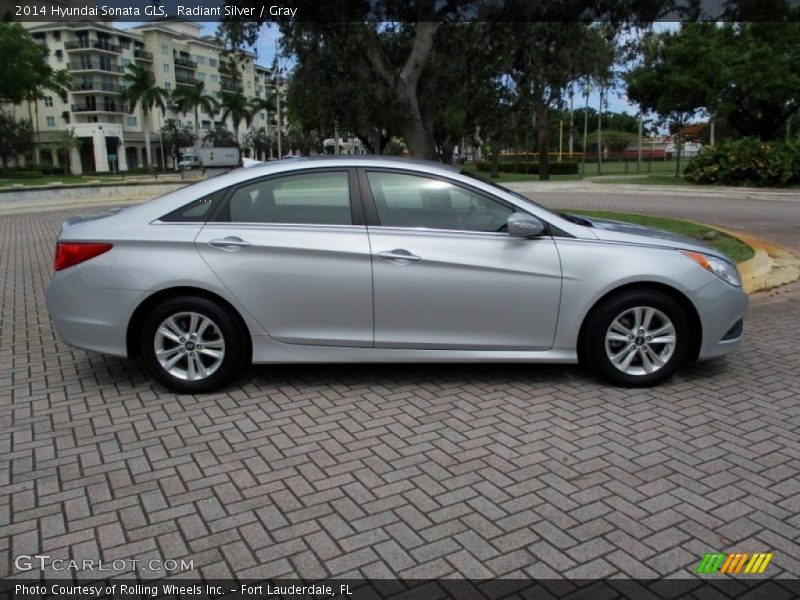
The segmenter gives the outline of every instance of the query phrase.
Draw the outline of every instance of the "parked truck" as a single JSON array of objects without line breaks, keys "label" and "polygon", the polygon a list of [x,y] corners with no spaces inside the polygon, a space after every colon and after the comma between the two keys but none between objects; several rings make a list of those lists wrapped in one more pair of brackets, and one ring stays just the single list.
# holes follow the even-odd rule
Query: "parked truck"
[{"label": "parked truck", "polygon": [[184,170],[214,168],[238,167],[240,163],[239,149],[234,147],[214,147],[212,148],[192,148],[186,149],[183,153],[183,159],[177,163],[180,170]]}]

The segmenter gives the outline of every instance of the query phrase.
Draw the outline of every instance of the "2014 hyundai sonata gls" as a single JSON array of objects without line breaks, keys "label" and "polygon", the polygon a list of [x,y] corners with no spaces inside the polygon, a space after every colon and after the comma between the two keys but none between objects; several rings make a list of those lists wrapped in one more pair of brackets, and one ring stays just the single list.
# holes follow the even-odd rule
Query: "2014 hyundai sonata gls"
[{"label": "2014 hyundai sonata gls", "polygon": [[54,275],[47,292],[47,304],[57,331],[71,345],[124,358],[140,354],[155,379],[178,392],[201,392],[221,387],[248,363],[389,362],[583,362],[615,385],[651,385],[668,378],[684,361],[722,356],[740,345],[747,302],[736,267],[724,255],[693,240],[637,226],[554,213],[513,192],[438,165],[380,158],[339,158],[285,161],[233,171],[124,210],[70,219],[63,225],[57,244]]}]

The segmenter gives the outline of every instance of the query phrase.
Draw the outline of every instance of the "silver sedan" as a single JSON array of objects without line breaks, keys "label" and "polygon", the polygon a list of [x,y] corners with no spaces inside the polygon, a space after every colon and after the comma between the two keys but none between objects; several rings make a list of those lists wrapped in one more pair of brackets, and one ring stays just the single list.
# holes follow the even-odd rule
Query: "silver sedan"
[{"label": "silver sedan", "polygon": [[488,362],[583,363],[615,385],[648,386],[670,377],[685,361],[722,356],[740,346],[748,301],[735,266],[720,252],[690,239],[642,227],[552,212],[509,190],[440,165],[395,159],[339,157],[279,162],[242,169],[192,185],[141,205],[66,221],[57,240],[54,276],[47,292],[47,305],[59,335],[72,346],[123,357],[141,356],[154,378],[175,391],[193,393],[220,388],[249,363],[392,362]]}]

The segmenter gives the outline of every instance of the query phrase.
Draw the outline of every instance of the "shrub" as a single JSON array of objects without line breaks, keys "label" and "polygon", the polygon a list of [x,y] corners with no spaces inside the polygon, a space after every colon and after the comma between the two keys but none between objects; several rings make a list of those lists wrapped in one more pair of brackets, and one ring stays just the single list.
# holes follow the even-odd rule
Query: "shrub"
[{"label": "shrub", "polygon": [[[499,171],[507,173],[522,173],[537,174],[539,171],[539,163],[530,161],[517,161],[501,160],[499,163]],[[579,173],[579,163],[572,161],[564,161],[560,162],[554,161],[549,162],[549,173],[552,175],[567,175]],[[482,160],[477,163],[477,171],[491,172],[492,160]]]},{"label": "shrub", "polygon": [[800,137],[786,142],[771,142],[765,143],[755,138],[742,138],[721,143],[715,146],[706,146],[686,165],[685,178],[690,182],[707,184],[769,186],[782,186],[800,183]]}]

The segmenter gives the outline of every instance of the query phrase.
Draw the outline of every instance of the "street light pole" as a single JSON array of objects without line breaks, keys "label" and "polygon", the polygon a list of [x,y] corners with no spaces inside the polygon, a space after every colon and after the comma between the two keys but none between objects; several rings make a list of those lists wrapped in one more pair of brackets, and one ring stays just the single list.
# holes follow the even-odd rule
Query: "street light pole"
[{"label": "street light pole", "polygon": [[582,155],[582,164],[581,175],[585,177],[585,165],[588,129],[588,116],[589,98],[590,90],[587,82],[587,86],[584,91],[585,97],[584,122],[583,140]]}]

